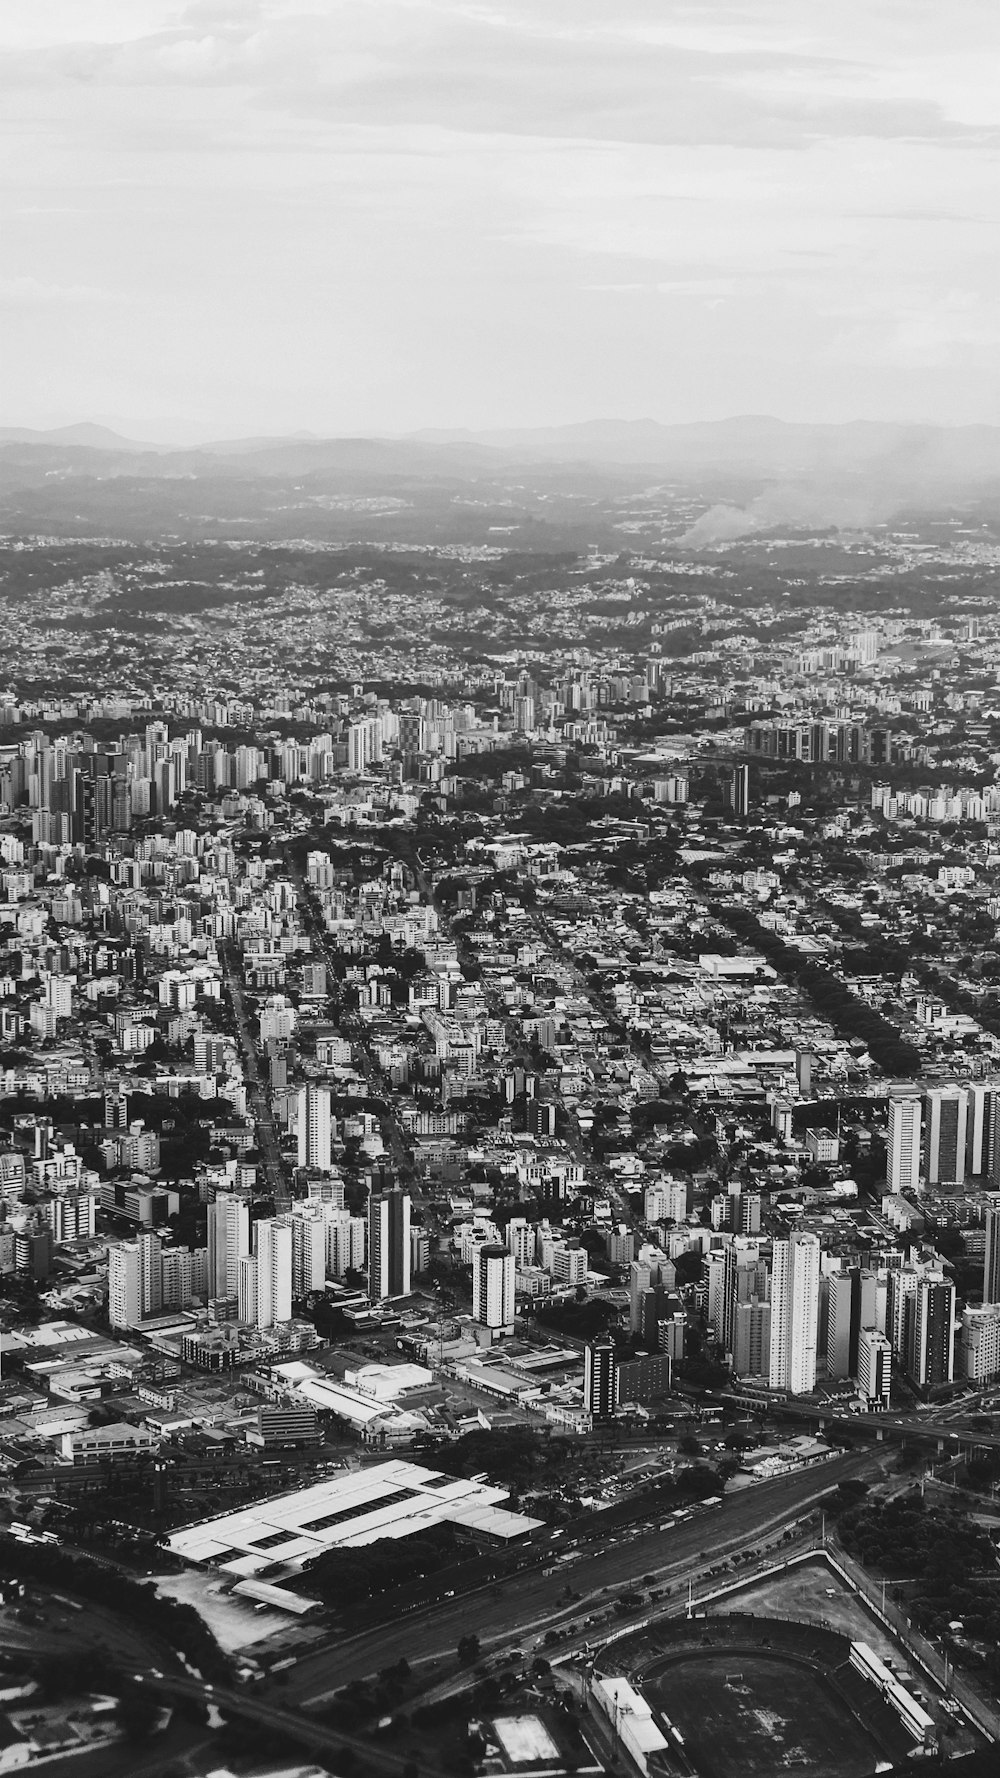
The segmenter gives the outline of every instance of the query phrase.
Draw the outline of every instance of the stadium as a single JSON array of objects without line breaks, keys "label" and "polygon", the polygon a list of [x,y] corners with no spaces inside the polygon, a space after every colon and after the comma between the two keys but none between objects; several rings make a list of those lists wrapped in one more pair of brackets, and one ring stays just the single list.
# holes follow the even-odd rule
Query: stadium
[{"label": "stadium", "polygon": [[610,1736],[650,1778],[755,1778],[806,1770],[812,1778],[863,1778],[904,1761],[917,1748],[933,1748],[936,1738],[933,1720],[887,1665],[864,1644],[816,1625],[736,1614],[711,1618],[666,1620],[608,1644],[596,1654],[591,1684],[592,1701]]}]

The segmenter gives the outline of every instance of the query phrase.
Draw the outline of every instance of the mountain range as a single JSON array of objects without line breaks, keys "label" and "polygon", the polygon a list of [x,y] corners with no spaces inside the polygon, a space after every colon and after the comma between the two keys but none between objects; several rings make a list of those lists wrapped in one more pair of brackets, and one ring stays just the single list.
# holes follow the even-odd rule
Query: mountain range
[{"label": "mountain range", "polygon": [[840,424],[789,423],[769,416],[748,415],[717,421],[667,425],[648,418],[633,421],[602,419],[555,427],[474,431],[429,429],[401,436],[322,437],[305,434],[224,439],[184,449],[131,440],[108,428],[87,422],[48,431],[12,427],[0,428],[0,448],[15,446],[90,451],[120,458],[142,456],[144,473],[153,473],[153,459],[161,460],[163,474],[186,473],[193,459],[238,460],[262,473],[347,467],[428,470],[437,465],[452,473],[465,461],[475,471],[513,461],[663,469],[682,476],[708,473],[760,477],[864,473],[927,484],[939,478],[947,482],[987,482],[1000,475],[1000,426],[976,425],[962,427],[859,421]]},{"label": "mountain range", "polygon": [[[596,420],[568,426],[492,431],[428,430],[404,436],[248,436],[180,448],[145,443],[89,422],[48,431],[0,427],[0,530],[20,534],[152,536],[266,535],[271,538],[395,537],[412,541],[489,541],[498,533],[516,533],[519,547],[569,548],[579,536],[620,541],[617,504],[659,488],[662,500],[701,504],[688,528],[674,534],[682,547],[696,549],[785,526],[801,531],[864,529],[900,514],[977,509],[993,522],[1000,504],[1000,426],[951,427],[873,422],[815,425],[751,415],[711,422],[667,426],[653,420]],[[407,510],[397,523],[386,516],[386,505]]]}]

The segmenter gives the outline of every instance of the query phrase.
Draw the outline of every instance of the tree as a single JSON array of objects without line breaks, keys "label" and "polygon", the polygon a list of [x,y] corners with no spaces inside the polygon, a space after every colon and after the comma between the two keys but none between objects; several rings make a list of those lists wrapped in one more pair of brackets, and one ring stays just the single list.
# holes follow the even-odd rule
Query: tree
[{"label": "tree", "polygon": [[155,1697],[147,1690],[136,1687],[122,1692],[117,1702],[115,1715],[117,1725],[128,1740],[134,1742],[144,1741],[151,1735],[159,1720],[160,1708]]},{"label": "tree", "polygon": [[479,1638],[474,1632],[460,1638],[457,1650],[457,1656],[460,1664],[464,1666],[472,1666],[478,1660],[480,1652],[480,1645]]}]

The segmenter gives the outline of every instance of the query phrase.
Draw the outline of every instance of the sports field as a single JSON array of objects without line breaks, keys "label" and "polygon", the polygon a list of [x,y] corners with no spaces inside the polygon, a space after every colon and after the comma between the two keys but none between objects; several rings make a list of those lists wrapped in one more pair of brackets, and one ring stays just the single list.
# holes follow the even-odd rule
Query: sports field
[{"label": "sports field", "polygon": [[641,1690],[654,1708],[662,1711],[683,1735],[686,1748],[702,1778],[766,1778],[785,1773],[807,1772],[810,1778],[859,1778],[874,1773],[879,1755],[875,1745],[819,1676],[774,1656],[719,1652],[671,1662],[657,1675],[655,1668],[642,1682]]}]

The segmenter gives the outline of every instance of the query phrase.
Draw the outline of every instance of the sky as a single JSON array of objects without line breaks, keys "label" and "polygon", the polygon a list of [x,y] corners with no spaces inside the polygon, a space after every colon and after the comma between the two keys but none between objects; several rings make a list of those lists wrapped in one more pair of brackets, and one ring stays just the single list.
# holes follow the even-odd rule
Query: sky
[{"label": "sky", "polygon": [[807,421],[874,419],[963,424],[1000,421],[1000,9],[990,0],[402,0],[4,0],[0,8],[0,424],[48,426],[95,419],[164,442],[303,430],[333,434],[560,424],[602,416],[681,422],[754,412]]}]

